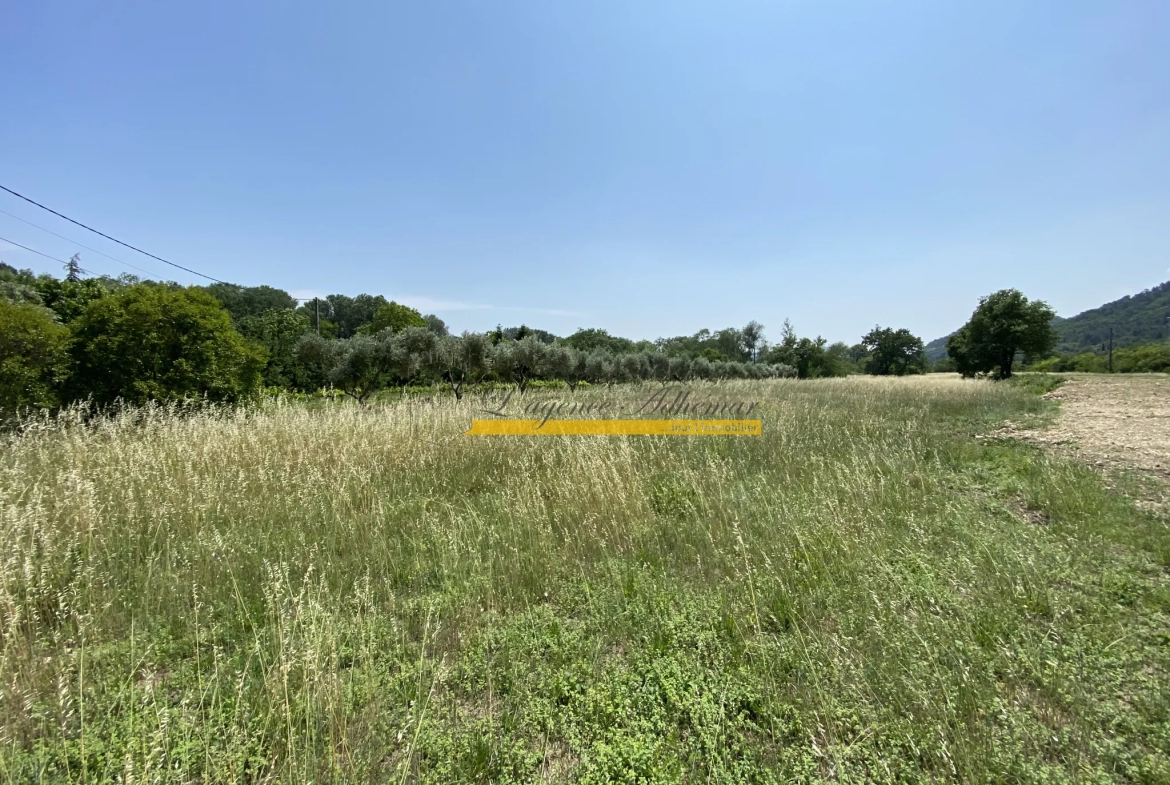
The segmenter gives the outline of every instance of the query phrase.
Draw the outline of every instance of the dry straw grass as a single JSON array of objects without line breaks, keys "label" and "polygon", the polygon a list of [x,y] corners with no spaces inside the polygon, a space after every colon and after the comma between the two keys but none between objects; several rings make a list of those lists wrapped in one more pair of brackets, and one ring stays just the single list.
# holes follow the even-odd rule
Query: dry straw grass
[{"label": "dry straw grass", "polygon": [[[1166,775],[1166,650],[1155,632],[1166,619],[1165,526],[1100,488],[1091,475],[1025,446],[969,438],[1009,416],[1018,420],[1043,412],[1040,399],[1012,386],[932,378],[738,382],[696,386],[693,395],[763,401],[761,438],[609,437],[461,438],[481,400],[401,400],[373,407],[270,403],[247,410],[138,410],[87,424],[70,415],[34,424],[5,445],[0,476],[0,776],[10,781],[229,782],[531,780],[629,781],[874,779],[892,781],[1157,777]],[[614,410],[630,411],[658,388],[633,386],[577,393],[610,398]],[[1012,509],[1018,498],[1046,511],[1048,526],[1027,525]],[[1101,721],[1125,724],[1103,737]]]}]

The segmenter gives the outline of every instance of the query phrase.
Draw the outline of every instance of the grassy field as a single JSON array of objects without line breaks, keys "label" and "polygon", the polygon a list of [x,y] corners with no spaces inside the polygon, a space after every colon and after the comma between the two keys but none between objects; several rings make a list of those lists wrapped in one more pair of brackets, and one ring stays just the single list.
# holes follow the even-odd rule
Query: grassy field
[{"label": "grassy field", "polygon": [[[762,401],[763,437],[462,437],[477,401],[398,402],[383,406],[270,404],[250,411],[178,416],[156,409],[93,425],[47,423],[0,447],[0,782],[972,782],[1170,782],[1170,534],[1165,520],[1106,490],[1096,473],[1025,443],[985,437],[1004,421],[1042,422],[1051,405],[1025,386],[929,377],[696,384],[693,396]],[[581,391],[627,408],[655,387]]]}]

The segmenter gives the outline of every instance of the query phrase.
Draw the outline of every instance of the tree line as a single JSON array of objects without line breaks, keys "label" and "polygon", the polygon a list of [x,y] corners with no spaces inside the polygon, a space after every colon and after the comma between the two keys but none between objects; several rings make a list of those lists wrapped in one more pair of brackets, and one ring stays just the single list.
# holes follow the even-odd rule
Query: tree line
[{"label": "tree line", "polygon": [[907,330],[876,327],[853,346],[799,335],[787,320],[776,342],[766,340],[763,326],[752,320],[746,326],[638,342],[586,327],[564,337],[524,325],[452,336],[443,320],[377,295],[333,295],[301,303],[277,287],[221,284],[188,287],[129,276],[84,278],[73,265],[62,279],[0,264],[0,418],[10,418],[20,409],[48,409],[85,399],[100,407],[119,401],[131,404],[192,398],[235,403],[269,389],[309,392],[332,388],[364,403],[386,388],[410,385],[442,385],[460,398],[470,386],[488,382],[512,383],[522,392],[536,381],[557,381],[571,387],[651,379],[666,383],[700,379],[807,378],[842,376],[852,373],[902,374],[926,371],[922,341]]},{"label": "tree line", "polygon": [[1030,370],[1044,372],[1137,373],[1170,372],[1170,342],[1160,342],[1114,349],[1111,357],[1107,349],[1102,349],[1077,353],[1061,353],[1036,362],[1029,366]]}]

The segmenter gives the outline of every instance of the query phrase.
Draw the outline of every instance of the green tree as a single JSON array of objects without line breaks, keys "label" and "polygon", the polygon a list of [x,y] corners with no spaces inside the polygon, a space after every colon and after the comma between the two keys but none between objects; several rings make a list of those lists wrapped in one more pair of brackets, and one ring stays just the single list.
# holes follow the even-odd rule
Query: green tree
[{"label": "green tree", "polygon": [[726,328],[716,332],[714,337],[717,350],[724,356],[733,361],[741,362],[751,359],[751,354],[746,344],[743,332],[736,328]]},{"label": "green tree", "polygon": [[289,308],[267,310],[255,316],[245,316],[236,323],[241,334],[265,347],[267,351],[267,362],[263,373],[264,385],[285,388],[304,387],[308,381],[296,359],[295,348],[301,337],[312,329],[307,317]]},{"label": "green tree", "polygon": [[53,311],[63,323],[70,323],[83,313],[91,302],[105,297],[111,291],[98,279],[60,280],[46,274],[37,277],[34,287],[40,296],[42,303]]},{"label": "green tree", "polygon": [[605,329],[595,328],[581,328],[563,340],[565,344],[587,354],[600,349],[612,354],[618,354],[634,350],[634,343],[628,339],[612,336]]},{"label": "green tree", "polygon": [[388,329],[392,332],[398,332],[410,327],[429,328],[428,322],[418,311],[392,301],[379,307],[373,316],[370,322],[358,328],[358,333],[372,335]]},{"label": "green tree", "polygon": [[[378,310],[389,303],[382,295],[371,295],[363,293],[351,298],[345,295],[337,294],[328,295],[326,299],[329,304],[330,320],[337,325],[337,335],[340,339],[355,336],[361,328],[373,321]],[[378,330],[366,331],[372,334]],[[326,312],[322,307],[322,316]]]},{"label": "green tree", "polygon": [[48,309],[28,303],[12,303],[0,299],[0,422],[10,419],[17,411],[26,407],[51,407],[58,402],[57,393],[68,372],[68,329],[56,323]]},{"label": "green tree", "polygon": [[[1113,371],[1119,373],[1139,373],[1164,372],[1170,369],[1170,342],[1153,343],[1116,349],[1113,358]],[[1080,372],[1109,373],[1109,365],[1107,355],[1090,352],[1082,352],[1075,354],[1063,354],[1054,356],[1029,364],[1029,370],[1048,372]]]},{"label": "green tree", "polygon": [[548,347],[545,360],[546,372],[550,378],[559,379],[569,383],[571,389],[575,389],[576,382],[572,381],[574,375],[576,358],[580,353],[576,350],[562,343],[556,343]]},{"label": "green tree", "polygon": [[532,379],[538,378],[546,372],[549,355],[549,347],[532,334],[517,341],[504,341],[494,346],[491,357],[492,366],[495,371],[517,385],[518,391],[522,394],[526,391]]},{"label": "green tree", "polygon": [[197,287],[175,288],[140,284],[91,302],[72,325],[74,372],[70,387],[75,398],[91,397],[97,404],[107,404],[119,399],[136,405],[149,400],[169,400],[205,397],[214,401],[239,401],[258,390],[267,357],[263,347],[248,341],[232,328],[229,314],[212,296]]},{"label": "green tree", "polygon": [[451,384],[457,400],[461,400],[465,384],[479,382],[490,370],[490,342],[484,334],[465,333],[461,336],[442,335],[437,337],[437,344],[431,359],[433,369],[438,377]]},{"label": "green tree", "polygon": [[1121,349],[1116,352],[1115,363],[1116,370],[1121,373],[1133,373],[1166,372],[1170,367],[1170,343],[1163,342]]},{"label": "green tree", "polygon": [[44,304],[41,296],[36,287],[37,279],[31,270],[18,270],[10,265],[0,262],[0,299],[13,304],[25,303],[40,306]]},{"label": "green tree", "polygon": [[238,324],[240,320],[249,317],[258,317],[266,311],[274,310],[295,309],[298,303],[286,291],[265,285],[249,287],[225,283],[214,283],[203,288],[217,300],[230,314],[233,322]]},{"label": "green tree", "polygon": [[141,283],[145,283],[137,276],[130,273],[122,273],[117,276],[102,275],[95,277],[99,282],[109,290],[114,290],[123,288]]},{"label": "green tree", "polygon": [[433,314],[427,314],[422,317],[426,322],[428,327],[436,336],[443,337],[451,335],[445,321]]},{"label": "green tree", "polygon": [[851,357],[850,347],[841,341],[828,345],[825,349],[821,376],[828,377],[840,377],[849,375],[849,373],[858,372],[858,367]]},{"label": "green tree", "polygon": [[876,326],[862,338],[861,344],[866,350],[866,372],[875,375],[901,375],[924,372],[926,365],[926,359],[923,341],[904,328],[897,330]]},{"label": "green tree", "polygon": [[379,351],[378,341],[372,336],[360,335],[347,339],[331,341],[313,332],[303,337],[297,345],[297,356],[298,360],[332,385],[364,404],[368,398],[387,384],[389,375]]},{"label": "green tree", "polygon": [[1051,323],[1055,312],[1044,302],[1039,300],[1031,301],[1016,289],[1004,289],[982,298],[969,321],[947,341],[947,354],[954,359],[956,368],[964,377],[971,377],[978,373],[994,373],[997,378],[1009,378],[1012,373],[1012,365],[1017,353],[1021,352],[1030,360],[1040,359],[1049,354],[1059,338]]},{"label": "green tree", "polygon": [[333,385],[362,404],[367,403],[371,396],[392,383],[408,383],[425,367],[424,363],[436,350],[437,336],[424,327],[413,326],[398,332],[383,330],[374,335],[361,334],[348,339],[329,341],[312,332],[304,336],[297,345],[297,357],[304,364],[322,374]]},{"label": "green tree", "polygon": [[764,343],[764,326],[757,321],[751,320],[740,332],[742,339],[743,345],[747,352],[750,360],[754,362],[759,359],[759,353]]},{"label": "green tree", "polygon": [[671,379],[677,382],[685,382],[692,378],[694,367],[694,360],[686,356],[668,358],[668,374]]},{"label": "green tree", "polygon": [[67,282],[74,283],[81,281],[82,269],[80,265],[80,254],[74,254],[65,265],[66,274],[65,279]]},{"label": "green tree", "polygon": [[510,327],[503,330],[504,339],[515,341],[520,340],[530,335],[534,336],[546,344],[550,344],[559,339],[556,335],[542,329],[536,328],[531,328],[523,324],[518,327]]},{"label": "green tree", "polygon": [[615,368],[619,381],[638,381],[646,378],[650,372],[650,355],[640,352],[632,352],[621,355],[615,359]]},{"label": "green tree", "polygon": [[705,328],[690,336],[678,336],[667,338],[662,338],[655,342],[654,348],[668,356],[673,357],[705,358],[710,362],[725,362],[751,359],[763,345],[762,325],[752,321],[743,330],[728,328],[714,332]]},{"label": "green tree", "polygon": [[550,363],[556,371],[558,377],[567,382],[571,391],[575,392],[579,384],[587,379],[587,354],[571,346],[560,345],[555,347],[559,352],[550,356]]},{"label": "green tree", "polygon": [[330,319],[333,313],[333,306],[329,300],[320,298],[314,298],[305,302],[300,307],[296,309],[296,313],[305,317],[309,322],[314,331],[325,338],[337,338],[339,334],[339,325]]},{"label": "green tree", "polygon": [[827,340],[819,336],[814,339],[798,337],[790,321],[786,319],[783,327],[781,341],[769,348],[764,360],[769,364],[787,366],[795,370],[798,377],[804,379],[847,375],[848,369],[846,359],[848,355],[848,347],[842,344],[827,348]]},{"label": "green tree", "polygon": [[792,365],[796,368],[799,378],[818,378],[835,374],[823,372],[826,367],[825,356],[827,340],[819,336],[815,340],[805,337],[800,339],[794,348]]},{"label": "green tree", "polygon": [[609,382],[613,376],[614,362],[613,356],[606,350],[599,348],[585,355],[584,370],[584,380],[592,384],[605,383]]}]

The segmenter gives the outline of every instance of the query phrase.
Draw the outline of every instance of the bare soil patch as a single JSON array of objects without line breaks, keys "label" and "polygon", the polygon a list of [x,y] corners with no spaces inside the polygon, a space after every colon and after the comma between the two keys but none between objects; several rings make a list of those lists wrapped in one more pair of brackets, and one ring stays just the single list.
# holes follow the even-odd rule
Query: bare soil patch
[{"label": "bare soil patch", "polygon": [[1061,402],[1061,410],[1054,423],[1046,429],[1023,429],[1009,423],[994,435],[1018,438],[1044,444],[1074,455],[1110,474],[1120,471],[1136,470],[1144,476],[1159,479],[1158,487],[1146,501],[1165,506],[1170,498],[1170,376],[1152,375],[1090,375],[1076,376],[1043,397]]}]

